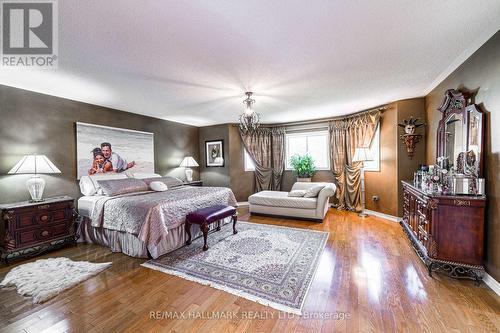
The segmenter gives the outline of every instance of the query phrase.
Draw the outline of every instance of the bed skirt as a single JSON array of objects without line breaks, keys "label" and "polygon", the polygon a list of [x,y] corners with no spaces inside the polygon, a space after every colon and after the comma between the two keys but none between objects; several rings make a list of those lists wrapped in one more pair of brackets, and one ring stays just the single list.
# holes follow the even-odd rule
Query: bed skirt
[{"label": "bed skirt", "polygon": [[[156,245],[149,247],[141,240],[136,235],[125,232],[107,229],[100,227],[93,227],[89,218],[84,217],[80,224],[80,237],[79,241],[102,245],[110,248],[112,252],[120,252],[133,257],[140,258],[149,258],[148,254],[155,259],[167,253],[175,250],[185,245],[187,238],[184,223],[177,227],[168,230],[167,237],[163,239]],[[198,225],[193,225],[191,232],[194,238],[200,237],[202,234]],[[232,222],[232,217],[227,217],[222,222],[223,225]]]}]

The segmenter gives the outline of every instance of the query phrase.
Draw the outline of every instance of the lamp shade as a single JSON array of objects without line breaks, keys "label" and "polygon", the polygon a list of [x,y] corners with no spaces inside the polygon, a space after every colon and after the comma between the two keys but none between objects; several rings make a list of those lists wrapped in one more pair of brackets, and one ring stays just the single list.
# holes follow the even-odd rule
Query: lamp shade
[{"label": "lamp shade", "polygon": [[373,156],[372,156],[369,148],[363,147],[359,147],[355,149],[355,151],[354,156],[352,161],[355,162],[373,161]]},{"label": "lamp shade", "polygon": [[57,174],[62,172],[44,155],[38,155],[35,154],[31,155],[25,155],[7,174]]},{"label": "lamp shade", "polygon": [[199,165],[192,156],[186,156],[182,161],[180,165],[180,167],[198,167]]}]

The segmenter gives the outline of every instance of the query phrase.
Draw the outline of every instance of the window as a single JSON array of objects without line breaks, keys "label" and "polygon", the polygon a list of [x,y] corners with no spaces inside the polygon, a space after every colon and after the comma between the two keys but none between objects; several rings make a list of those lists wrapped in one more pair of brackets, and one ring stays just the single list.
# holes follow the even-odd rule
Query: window
[{"label": "window", "polygon": [[375,131],[370,148],[371,154],[373,158],[373,161],[368,161],[364,162],[364,167],[365,171],[380,171],[380,123],[379,123]]},{"label": "window", "polygon": [[294,132],[286,133],[286,169],[291,171],[290,159],[294,154],[302,155],[309,154],[313,159],[317,170],[328,170],[330,166],[329,163],[329,134],[328,130],[316,130],[310,131]]},{"label": "window", "polygon": [[243,148],[244,154],[244,167],[245,171],[255,171],[255,167],[254,163],[249,154],[245,148]]}]

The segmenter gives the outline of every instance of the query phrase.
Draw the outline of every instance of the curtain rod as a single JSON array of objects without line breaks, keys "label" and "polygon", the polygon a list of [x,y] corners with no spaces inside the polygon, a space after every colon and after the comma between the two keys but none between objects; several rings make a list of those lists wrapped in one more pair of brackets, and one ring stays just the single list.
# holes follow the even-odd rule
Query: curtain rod
[{"label": "curtain rod", "polygon": [[283,123],[263,124],[261,125],[264,127],[287,126],[304,125],[321,123],[325,123],[334,120],[349,118],[363,113],[374,111],[379,111],[383,112],[390,108],[389,106],[385,105],[378,107],[364,110],[353,113],[347,115],[332,117],[316,119],[315,120],[290,122]]}]

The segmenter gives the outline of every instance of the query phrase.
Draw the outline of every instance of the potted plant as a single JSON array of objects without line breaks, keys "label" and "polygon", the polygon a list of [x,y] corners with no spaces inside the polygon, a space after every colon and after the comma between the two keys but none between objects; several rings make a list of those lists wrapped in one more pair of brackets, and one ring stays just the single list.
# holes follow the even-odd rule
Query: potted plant
[{"label": "potted plant", "polygon": [[306,154],[307,155],[293,155],[290,161],[292,168],[297,174],[297,182],[311,182],[311,178],[313,177],[316,172],[316,169],[314,165],[314,162],[311,156]]}]

